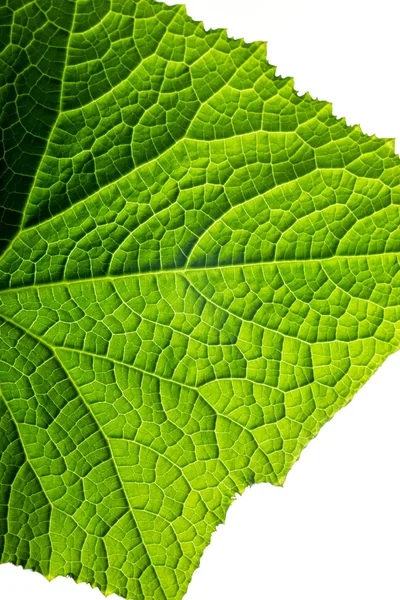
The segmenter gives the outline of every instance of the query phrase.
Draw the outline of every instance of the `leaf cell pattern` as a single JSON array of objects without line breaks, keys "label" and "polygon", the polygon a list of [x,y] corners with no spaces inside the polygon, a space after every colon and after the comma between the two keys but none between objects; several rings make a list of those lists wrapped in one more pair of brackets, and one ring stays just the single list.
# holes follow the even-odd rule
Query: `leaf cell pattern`
[{"label": "leaf cell pattern", "polygon": [[296,93],[291,79],[280,79],[265,58],[266,45],[229,39],[224,30],[207,31],[187,15],[183,6],[170,7],[152,0],[3,0],[0,4],[1,215],[0,300],[0,561],[21,564],[50,578],[63,574],[134,600],[182,598],[203,551],[236,494],[257,481],[281,485],[306,444],[356,392],[400,342],[400,168],[391,140],[370,137],[334,117],[330,105]]}]

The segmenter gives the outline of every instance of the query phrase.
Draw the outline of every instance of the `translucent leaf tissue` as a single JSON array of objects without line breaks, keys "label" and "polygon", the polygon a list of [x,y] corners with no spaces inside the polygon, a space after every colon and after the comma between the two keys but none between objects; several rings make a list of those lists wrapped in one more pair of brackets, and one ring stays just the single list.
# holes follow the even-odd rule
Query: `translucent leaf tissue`
[{"label": "translucent leaf tissue", "polygon": [[206,30],[179,6],[170,7],[153,0],[0,0],[0,102],[2,146],[0,180],[0,562],[13,562],[49,577],[68,576],[132,600],[180,600],[216,526],[223,521],[234,496],[256,481],[280,485],[306,445],[400,344],[400,164],[391,140],[367,136],[333,116],[330,104],[296,94],[292,79],[280,79],[266,59],[266,44],[229,39],[225,30]]}]

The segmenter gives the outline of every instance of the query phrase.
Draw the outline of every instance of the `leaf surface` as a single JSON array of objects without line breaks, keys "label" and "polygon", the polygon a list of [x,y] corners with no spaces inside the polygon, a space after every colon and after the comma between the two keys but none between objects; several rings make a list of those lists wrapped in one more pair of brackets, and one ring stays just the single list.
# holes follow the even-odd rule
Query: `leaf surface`
[{"label": "leaf surface", "polygon": [[229,39],[224,30],[206,31],[179,6],[170,7],[152,0],[21,0],[0,4],[0,103],[3,152],[1,166],[0,349],[0,561],[21,564],[50,578],[66,574],[128,599],[182,599],[202,553],[236,494],[257,481],[281,485],[304,447],[393,351],[400,347],[400,166],[391,140],[370,137],[333,116],[330,105],[296,93],[291,79],[280,79],[265,58],[266,45]]}]

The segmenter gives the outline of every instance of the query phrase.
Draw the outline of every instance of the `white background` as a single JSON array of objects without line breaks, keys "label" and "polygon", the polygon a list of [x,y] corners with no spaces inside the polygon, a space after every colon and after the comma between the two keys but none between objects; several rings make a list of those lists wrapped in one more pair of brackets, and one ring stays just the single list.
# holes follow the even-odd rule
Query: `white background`
[{"label": "white background", "polygon": [[[324,427],[315,441],[308,446],[290,474],[283,489],[262,485],[251,487],[229,510],[226,525],[219,527],[204,555],[184,600],[400,600],[400,526],[399,423],[400,353],[391,357],[357,395],[353,402]],[[400,138],[400,41],[398,0],[338,0],[334,3],[318,0],[187,0],[189,14],[209,27],[227,27],[231,35],[251,40],[268,40],[268,60],[278,66],[278,74],[294,76],[297,90],[332,102],[335,115],[346,117],[349,124],[359,123],[366,133]],[[0,596],[6,600],[100,600],[103,595],[84,584],[76,585],[73,581],[59,578],[50,584],[42,576],[8,565],[0,566]]]}]

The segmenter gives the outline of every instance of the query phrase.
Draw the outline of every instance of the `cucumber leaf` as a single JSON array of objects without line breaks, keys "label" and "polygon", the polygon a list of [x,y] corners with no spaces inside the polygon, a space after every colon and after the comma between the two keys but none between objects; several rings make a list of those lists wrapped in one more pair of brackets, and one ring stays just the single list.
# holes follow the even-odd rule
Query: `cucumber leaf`
[{"label": "cucumber leaf", "polygon": [[33,569],[49,578],[68,575],[129,599],[181,600],[215,527],[222,522],[235,495],[257,481],[281,485],[304,447],[400,344],[400,165],[391,140],[369,137],[333,116],[331,105],[296,93],[292,79],[278,77],[266,59],[266,44],[229,39],[225,30],[209,30],[188,17],[183,6],[167,6],[154,0],[4,0],[0,3],[1,219],[0,296],[0,560]]}]

